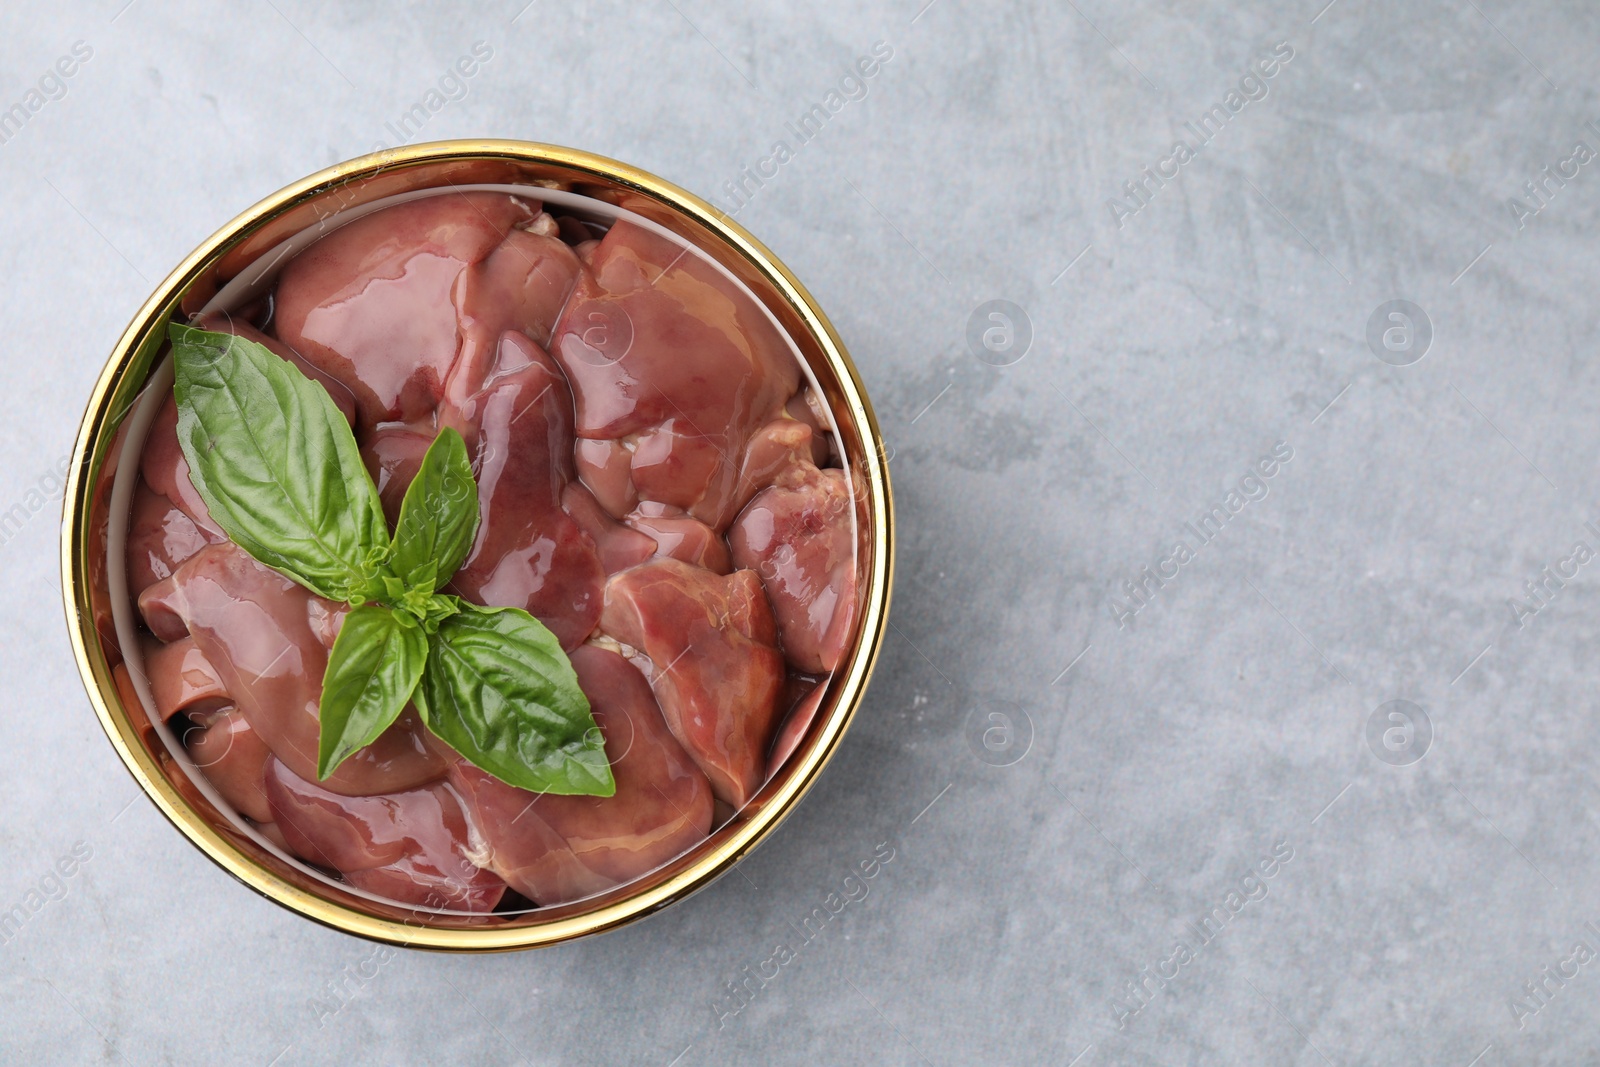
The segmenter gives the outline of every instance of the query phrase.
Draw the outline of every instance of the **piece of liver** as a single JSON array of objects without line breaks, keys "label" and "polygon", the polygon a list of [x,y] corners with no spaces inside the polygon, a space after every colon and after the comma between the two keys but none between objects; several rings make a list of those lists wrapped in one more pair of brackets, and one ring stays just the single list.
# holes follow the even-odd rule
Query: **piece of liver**
[{"label": "piece of liver", "polygon": [[450,774],[489,848],[489,865],[513,887],[542,906],[573,901],[636,878],[678,855],[710,833],[713,797],[707,780],[667,728],[650,687],[638,670],[618,654],[587,644],[571,653],[572,662],[604,739],[617,790],[612,797],[536,794],[508,785],[458,757],[453,760]]},{"label": "piece of liver", "polygon": [[706,774],[717,797],[735,808],[742,806],[765,781],[766,756],[776,720],[785,671],[772,612],[755,572],[744,569],[725,576],[672,559],[659,558],[609,578],[601,627],[606,634],[636,650],[670,729]]}]

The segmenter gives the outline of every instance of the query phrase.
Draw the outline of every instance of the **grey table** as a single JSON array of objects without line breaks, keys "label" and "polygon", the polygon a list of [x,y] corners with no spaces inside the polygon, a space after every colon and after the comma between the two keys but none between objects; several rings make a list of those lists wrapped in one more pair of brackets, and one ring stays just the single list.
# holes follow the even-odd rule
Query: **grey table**
[{"label": "grey table", "polygon": [[[43,901],[0,952],[0,1044],[16,1062],[698,1064],[1580,1064],[1600,1057],[1600,735],[1594,718],[1600,373],[1596,368],[1600,14],[1581,0],[1138,4],[743,5],[712,0],[421,6],[103,2],[7,7],[0,36],[0,134],[5,342],[0,510],[23,508],[3,532],[6,741],[0,748],[0,902]],[[901,537],[893,626],[865,705],[839,756],[795,815],[731,877],[637,927],[554,950],[487,958],[391,953],[304,922],[236,885],[179,837],[132,785],[88,710],[59,619],[56,469],[112,341],[156,281],[223,220],[302,174],[389,142],[485,134],[569,143],[636,163],[721,202],[790,264],[829,311],[860,366],[890,442]],[[809,942],[796,930],[874,850],[894,855]],[[492,53],[469,80],[444,77],[476,44]]]}]

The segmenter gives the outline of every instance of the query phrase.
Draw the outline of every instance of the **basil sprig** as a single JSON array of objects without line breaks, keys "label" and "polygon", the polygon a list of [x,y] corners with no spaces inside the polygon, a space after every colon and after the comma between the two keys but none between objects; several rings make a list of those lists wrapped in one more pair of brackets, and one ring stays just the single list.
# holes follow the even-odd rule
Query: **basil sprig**
[{"label": "basil sprig", "polygon": [[467,557],[479,524],[477,489],[463,439],[452,428],[439,431],[404,497],[393,539],[350,427],[324,388],[263,346],[236,336],[174,324],[168,329],[175,362],[179,441],[196,488],[222,530],[253,558],[321,596],[351,604],[329,656],[321,696],[318,774],[323,780],[349,756],[375,740],[412,702],[431,731],[468,761],[510,785],[537,792],[609,796],[616,790],[601,736],[569,660],[548,628],[520,608],[487,609],[438,592]]}]

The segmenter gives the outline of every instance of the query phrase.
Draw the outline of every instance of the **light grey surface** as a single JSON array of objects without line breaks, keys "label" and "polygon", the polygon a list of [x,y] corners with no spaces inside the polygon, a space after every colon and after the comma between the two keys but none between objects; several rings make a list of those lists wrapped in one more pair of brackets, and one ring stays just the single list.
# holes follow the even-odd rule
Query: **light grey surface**
[{"label": "light grey surface", "polygon": [[[105,354],[152,285],[198,242],[246,205],[317,168],[363,152],[478,39],[495,50],[465,97],[429,117],[423,138],[484,134],[568,143],[633,162],[732,207],[722,191],[881,40],[894,56],[738,214],[812,288],[855,356],[892,446],[901,553],[893,626],[857,725],[812,795],[738,873],[637,927],[558,949],[481,959],[397,953],[331,1018],[314,1006],[372,947],[301,920],[236,885],[182,840],[135,789],[88,710],[60,622],[54,500],[6,541],[1,658],[9,690],[0,758],[0,906],[23,900],[77,841],[93,856],[0,952],[0,1043],[18,1062],[700,1064],[1576,1064],[1600,1057],[1600,961],[1550,991],[1536,1015],[1511,1003],[1600,924],[1600,738],[1594,725],[1595,563],[1519,629],[1509,602],[1598,522],[1595,225],[1600,163],[1589,164],[1520,230],[1506,202],[1581,141],[1600,147],[1600,14],[1583,0],[1306,3],[1050,4],[743,5],[702,0],[577,4],[388,7],[277,0],[230,5],[8,5],[0,23],[0,107],[16,101],[79,39],[94,55],[0,152],[5,225],[0,503],[25,505],[64,452]],[[1282,40],[1295,56],[1182,173],[1119,227],[1107,203]],[[1108,604],[1280,440],[1294,457],[1124,630]],[[740,1014],[718,1021],[725,984],[764,961],[881,841],[896,857]],[[997,370],[967,350],[968,314],[997,297],[1026,308],[1035,338],[1022,361]],[[1368,316],[1394,298],[1425,308],[1436,336],[1421,362],[1394,368],[1368,350]],[[1436,732],[1420,763],[1381,763],[1365,740],[1369,715],[1393,698],[1422,705]],[[1279,844],[1293,855],[1206,947],[1188,929]],[[1031,723],[1032,749],[1009,767],[980,761],[986,713],[1008,703]],[[1114,1001],[1181,938],[1198,952],[1120,1031]]]}]

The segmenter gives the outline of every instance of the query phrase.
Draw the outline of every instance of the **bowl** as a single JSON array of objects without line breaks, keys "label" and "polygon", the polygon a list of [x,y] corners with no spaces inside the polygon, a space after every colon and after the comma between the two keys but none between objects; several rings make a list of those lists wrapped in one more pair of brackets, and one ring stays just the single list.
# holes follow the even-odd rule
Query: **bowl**
[{"label": "bowl", "polygon": [[[253,205],[206,240],[162,281],[121,335],[93,389],[75,443],[65,497],[61,566],[69,638],[92,705],[113,747],[143,791],[192,844],[245,885],[301,916],[354,935],[393,944],[452,951],[497,951],[543,946],[615,928],[677,902],[726,872],[776,829],[814,783],[839,745],[864,694],[883,636],[892,582],[892,504],[883,442],[859,376],[837,334],[808,292],[777,258],[723,212],[685,191],[635,167],[589,153],[551,145],[501,140],[461,140],[405,146],[357,158],[308,176]],[[210,307],[233,307],[270,287],[279,266],[300,248],[348,220],[391,202],[476,186],[512,187],[598,218],[627,216],[688,245],[732,277],[788,336],[799,362],[831,410],[839,454],[850,479],[857,534],[855,622],[844,656],[799,744],[748,804],[690,850],[646,875],[597,895],[562,905],[487,915],[413,908],[356,890],[285,854],[226,806],[163,723],[148,711],[123,654],[132,634],[120,551],[138,454],[155,405],[140,400],[163,392],[170,383],[170,362],[164,358],[167,324]]]}]

